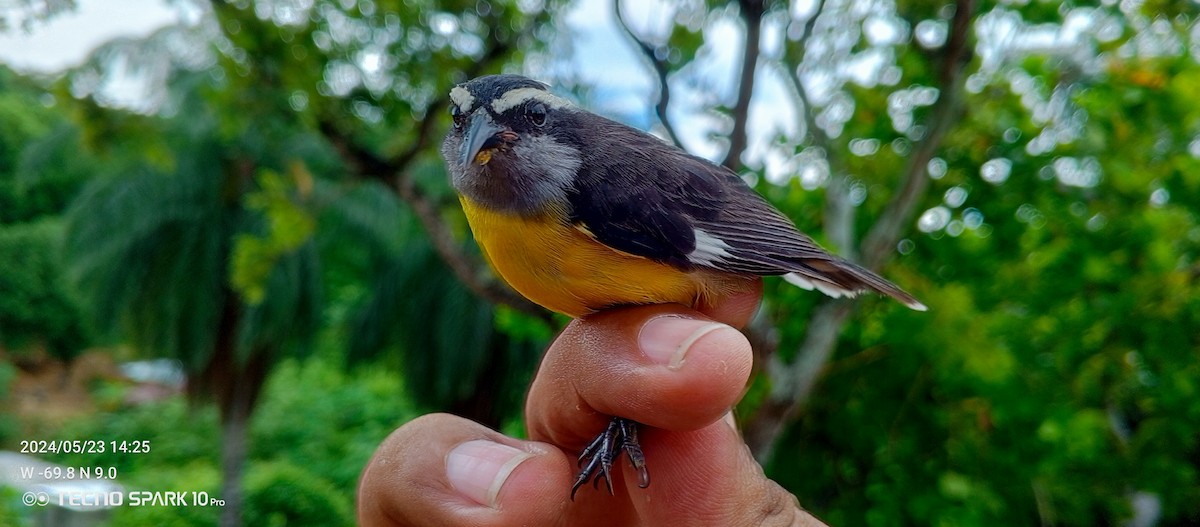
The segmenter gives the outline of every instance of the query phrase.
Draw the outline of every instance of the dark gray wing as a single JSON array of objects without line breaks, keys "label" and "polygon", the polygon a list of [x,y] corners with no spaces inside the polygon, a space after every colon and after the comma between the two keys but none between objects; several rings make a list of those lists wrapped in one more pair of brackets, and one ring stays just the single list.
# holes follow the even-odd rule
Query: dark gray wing
[{"label": "dark gray wing", "polygon": [[569,195],[573,222],[589,231],[597,240],[620,251],[660,261],[685,269],[708,268],[728,272],[765,275],[786,275],[789,281],[807,289],[817,289],[833,297],[850,296],[869,290],[893,297],[915,309],[925,308],[909,294],[870,271],[827,252],[729,170],[675,148],[637,130],[612,122],[598,128],[608,137],[598,138],[607,146],[608,157],[592,156],[585,162]]}]

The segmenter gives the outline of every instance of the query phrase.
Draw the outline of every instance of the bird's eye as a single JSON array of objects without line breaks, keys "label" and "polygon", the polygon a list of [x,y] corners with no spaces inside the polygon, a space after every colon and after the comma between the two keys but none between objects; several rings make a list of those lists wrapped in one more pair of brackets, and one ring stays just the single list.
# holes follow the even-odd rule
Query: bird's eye
[{"label": "bird's eye", "polygon": [[544,104],[539,102],[535,102],[527,107],[525,113],[526,118],[528,121],[536,126],[542,126],[545,122],[547,114],[547,110]]},{"label": "bird's eye", "polygon": [[465,117],[458,105],[451,104],[449,109],[453,120],[453,125],[456,130],[460,130],[464,127],[465,123]]}]

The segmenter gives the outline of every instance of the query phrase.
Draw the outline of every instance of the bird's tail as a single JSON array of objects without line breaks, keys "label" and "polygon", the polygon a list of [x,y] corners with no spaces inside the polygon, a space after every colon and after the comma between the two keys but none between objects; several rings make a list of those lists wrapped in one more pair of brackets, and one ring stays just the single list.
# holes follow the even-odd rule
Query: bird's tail
[{"label": "bird's tail", "polygon": [[784,275],[783,278],[790,283],[807,290],[817,290],[833,298],[854,297],[863,292],[870,291],[891,297],[916,311],[925,311],[929,308],[914,297],[889,281],[862,267],[844,260],[820,260],[810,259],[804,261],[799,270]]}]

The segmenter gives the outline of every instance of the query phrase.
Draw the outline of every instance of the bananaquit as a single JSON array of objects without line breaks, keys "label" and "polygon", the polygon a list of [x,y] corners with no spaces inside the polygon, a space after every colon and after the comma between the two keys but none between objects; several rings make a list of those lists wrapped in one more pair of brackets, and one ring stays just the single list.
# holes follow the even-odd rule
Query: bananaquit
[{"label": "bananaquit", "polygon": [[[866,269],[826,252],[731,171],[689,154],[653,136],[579,108],[550,92],[545,84],[517,75],[490,75],[471,80],[450,90],[453,127],[441,147],[448,171],[477,242],[494,270],[519,293],[545,308],[576,318],[612,306],[665,303],[700,306],[718,302],[725,296],[747,289],[757,276],[780,275],[795,285],[836,297],[851,297],[867,290],[892,297],[913,309],[926,310],[925,306],[897,286]],[[636,423],[618,417],[580,456],[582,468],[571,495],[586,481],[603,477],[612,492],[609,470],[616,456],[626,451],[644,488],[650,481],[636,436]]]}]

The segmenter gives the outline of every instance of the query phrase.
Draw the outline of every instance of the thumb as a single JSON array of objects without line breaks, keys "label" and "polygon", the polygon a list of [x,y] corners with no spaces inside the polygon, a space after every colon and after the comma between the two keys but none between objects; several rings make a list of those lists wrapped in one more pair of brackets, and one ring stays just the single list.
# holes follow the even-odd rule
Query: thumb
[{"label": "thumb", "polygon": [[[643,429],[642,445],[648,459],[654,459],[653,483],[649,488],[630,493],[632,505],[647,525],[807,526],[821,526],[825,525],[803,510],[794,496],[766,476],[735,428],[732,414],[696,431],[670,431],[647,427]],[[627,487],[632,489],[637,482],[635,471],[624,471]]]},{"label": "thumb", "polygon": [[561,451],[551,445],[512,439],[465,419],[445,414],[431,414],[411,421],[398,429],[381,444],[360,479],[357,503],[358,525],[377,527],[457,526],[502,527],[521,525],[550,525],[561,523],[566,511],[570,486],[571,463]]}]

